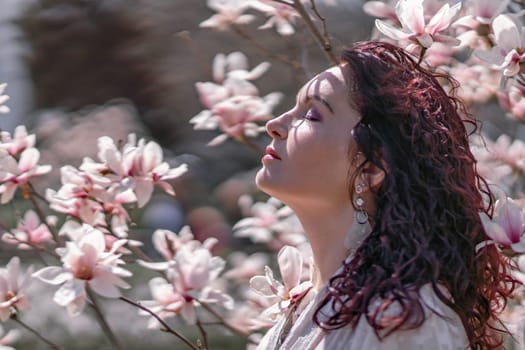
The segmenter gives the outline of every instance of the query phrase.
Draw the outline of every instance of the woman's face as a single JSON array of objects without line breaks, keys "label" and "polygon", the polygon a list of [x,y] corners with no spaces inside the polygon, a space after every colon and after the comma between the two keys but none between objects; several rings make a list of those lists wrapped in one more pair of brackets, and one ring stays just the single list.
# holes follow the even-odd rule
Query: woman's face
[{"label": "woman's face", "polygon": [[351,105],[350,96],[347,80],[349,67],[344,65],[333,67],[319,74],[301,88],[297,96],[296,105],[290,110],[268,122],[267,131],[273,139],[262,159],[263,167],[257,172],[256,181],[259,188],[270,195],[280,199],[288,205],[312,200],[319,204],[324,200],[337,205],[338,201],[349,202],[349,176],[352,172],[351,158],[356,151],[355,142],[350,133],[361,117]]}]

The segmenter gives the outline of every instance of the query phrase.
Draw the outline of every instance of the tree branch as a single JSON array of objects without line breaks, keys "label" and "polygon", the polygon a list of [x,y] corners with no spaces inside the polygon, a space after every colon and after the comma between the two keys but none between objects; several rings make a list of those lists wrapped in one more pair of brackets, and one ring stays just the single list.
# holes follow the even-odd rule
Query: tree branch
[{"label": "tree branch", "polygon": [[334,53],[332,45],[328,37],[324,37],[319,31],[313,22],[300,0],[294,0],[294,7],[304,21],[314,38],[322,49],[326,56],[328,60],[335,64],[340,64]]},{"label": "tree branch", "polygon": [[189,347],[194,350],[199,350],[199,348],[193,344],[183,335],[172,328],[159,316],[148,308],[123,296],[122,295],[119,299],[140,309],[147,312],[152,316],[163,326],[165,331],[174,335],[184,342]]},{"label": "tree branch", "polygon": [[108,339],[115,349],[120,350],[124,350],[124,347],[122,346],[107,322],[101,310],[96,301],[95,295],[87,284],[85,289],[87,294],[90,298],[91,304],[96,314],[98,320],[104,333]]},{"label": "tree branch", "polygon": [[46,343],[51,349],[56,350],[64,350],[61,347],[49,340],[43,336],[37,331],[25,323],[20,320],[17,316],[17,314],[12,314],[10,318],[11,320],[24,328],[35,335],[36,336],[42,341]]}]

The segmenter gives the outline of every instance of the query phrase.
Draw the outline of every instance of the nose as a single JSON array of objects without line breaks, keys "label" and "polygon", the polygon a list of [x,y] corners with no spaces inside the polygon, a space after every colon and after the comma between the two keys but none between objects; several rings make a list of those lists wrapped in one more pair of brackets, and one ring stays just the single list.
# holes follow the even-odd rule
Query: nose
[{"label": "nose", "polygon": [[279,116],[270,120],[266,123],[266,130],[269,135],[273,138],[286,138],[287,136],[287,129],[285,125],[283,123],[283,115]]}]

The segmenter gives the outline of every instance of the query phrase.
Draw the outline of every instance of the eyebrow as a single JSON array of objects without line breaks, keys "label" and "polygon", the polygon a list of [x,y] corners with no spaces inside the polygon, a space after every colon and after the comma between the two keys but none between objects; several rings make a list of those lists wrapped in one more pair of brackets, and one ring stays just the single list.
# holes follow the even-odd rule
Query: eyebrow
[{"label": "eyebrow", "polygon": [[316,94],[312,94],[314,95],[307,95],[304,100],[306,102],[307,102],[313,98],[314,99],[323,104],[332,114],[334,113],[333,109],[329,103],[324,99],[320,96]]}]

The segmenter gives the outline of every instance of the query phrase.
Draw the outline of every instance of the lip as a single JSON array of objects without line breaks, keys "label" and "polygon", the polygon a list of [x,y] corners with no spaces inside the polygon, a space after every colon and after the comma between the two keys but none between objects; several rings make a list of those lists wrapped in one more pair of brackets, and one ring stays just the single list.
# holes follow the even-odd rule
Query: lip
[{"label": "lip", "polygon": [[267,146],[265,152],[265,156],[270,156],[275,159],[281,160],[280,156],[278,154],[275,150],[275,149],[270,146]]}]

